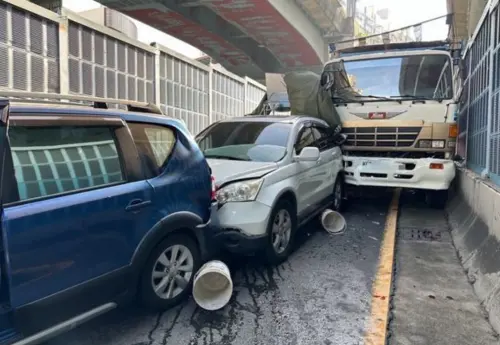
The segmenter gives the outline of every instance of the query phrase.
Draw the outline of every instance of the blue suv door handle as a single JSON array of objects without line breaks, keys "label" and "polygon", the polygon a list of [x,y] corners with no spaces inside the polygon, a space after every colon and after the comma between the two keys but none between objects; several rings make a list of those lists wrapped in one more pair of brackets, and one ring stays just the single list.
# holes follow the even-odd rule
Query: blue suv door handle
[{"label": "blue suv door handle", "polygon": [[144,201],[141,199],[133,199],[128,205],[125,209],[127,211],[136,211],[147,206],[149,206],[152,202],[149,200]]}]

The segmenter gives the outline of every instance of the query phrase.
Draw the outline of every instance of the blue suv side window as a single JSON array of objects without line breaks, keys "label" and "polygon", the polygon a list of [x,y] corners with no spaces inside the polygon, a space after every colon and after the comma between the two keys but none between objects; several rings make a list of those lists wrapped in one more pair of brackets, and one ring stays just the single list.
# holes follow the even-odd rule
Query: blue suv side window
[{"label": "blue suv side window", "polygon": [[135,123],[129,123],[128,125],[135,143],[141,156],[142,161],[153,176],[159,175],[166,164],[176,142],[176,136],[174,130],[168,127],[153,124]]},{"label": "blue suv side window", "polygon": [[12,126],[9,130],[9,134],[13,163],[19,194],[20,201],[83,189],[123,182],[125,178],[122,170],[112,130],[106,127],[73,127],[69,126],[59,127],[32,127]]}]

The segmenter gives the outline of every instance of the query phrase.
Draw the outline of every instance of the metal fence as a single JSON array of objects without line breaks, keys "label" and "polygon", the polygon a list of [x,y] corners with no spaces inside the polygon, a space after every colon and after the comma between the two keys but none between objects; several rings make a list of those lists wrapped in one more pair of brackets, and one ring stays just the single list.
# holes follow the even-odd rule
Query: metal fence
[{"label": "metal fence", "polygon": [[0,88],[5,88],[43,92],[59,92],[59,75],[58,60],[59,54],[58,23],[55,15],[44,17],[18,9],[0,1]]},{"label": "metal fence", "polygon": [[459,125],[459,153],[466,157],[468,167],[475,172],[484,176],[488,176],[491,180],[500,185],[500,15],[498,1],[490,1],[486,8],[473,36],[464,53],[464,81],[460,98],[460,108],[457,121]]},{"label": "metal fence", "polygon": [[[179,54],[168,53],[167,48],[158,45],[154,45],[160,50],[159,65],[159,102],[163,112],[172,116],[183,119],[193,133],[197,133],[209,125],[210,121],[209,99],[211,92],[209,82],[210,75],[214,73],[210,67],[196,61],[191,61]],[[215,117],[211,118],[214,122]]]},{"label": "metal fence", "polygon": [[254,109],[265,94],[266,87],[248,78],[242,78],[216,66],[208,66],[158,44],[149,45],[131,39],[109,28],[97,24],[70,11],[63,9],[60,15],[24,0],[0,0],[0,89],[88,95],[100,97],[145,101],[156,103],[167,115],[184,120],[190,131],[196,134],[214,121],[233,116],[239,116]]}]

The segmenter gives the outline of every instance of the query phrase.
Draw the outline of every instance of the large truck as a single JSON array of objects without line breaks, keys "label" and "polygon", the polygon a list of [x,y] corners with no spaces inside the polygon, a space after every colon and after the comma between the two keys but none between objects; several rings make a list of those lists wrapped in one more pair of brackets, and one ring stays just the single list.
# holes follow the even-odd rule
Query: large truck
[{"label": "large truck", "polygon": [[453,72],[457,54],[449,43],[441,42],[422,42],[400,43],[353,47],[334,52],[333,58],[325,64],[320,83],[322,87],[330,93],[334,108],[341,120],[344,132],[348,137],[344,147],[344,161],[345,181],[349,184],[360,186],[400,187],[424,190],[427,202],[434,207],[443,207],[446,202],[448,189],[455,176],[454,155],[457,135],[455,91],[458,85],[454,85]]}]

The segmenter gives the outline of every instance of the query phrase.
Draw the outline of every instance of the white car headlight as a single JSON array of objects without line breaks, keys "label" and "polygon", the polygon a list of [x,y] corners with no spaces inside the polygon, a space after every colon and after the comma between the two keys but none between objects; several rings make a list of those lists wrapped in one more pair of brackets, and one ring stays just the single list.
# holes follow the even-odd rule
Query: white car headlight
[{"label": "white car headlight", "polygon": [[248,180],[239,182],[235,182],[227,185],[216,191],[216,198],[219,203],[223,204],[229,202],[235,202],[254,201],[259,191],[263,181],[262,179],[255,179],[253,180]]}]

